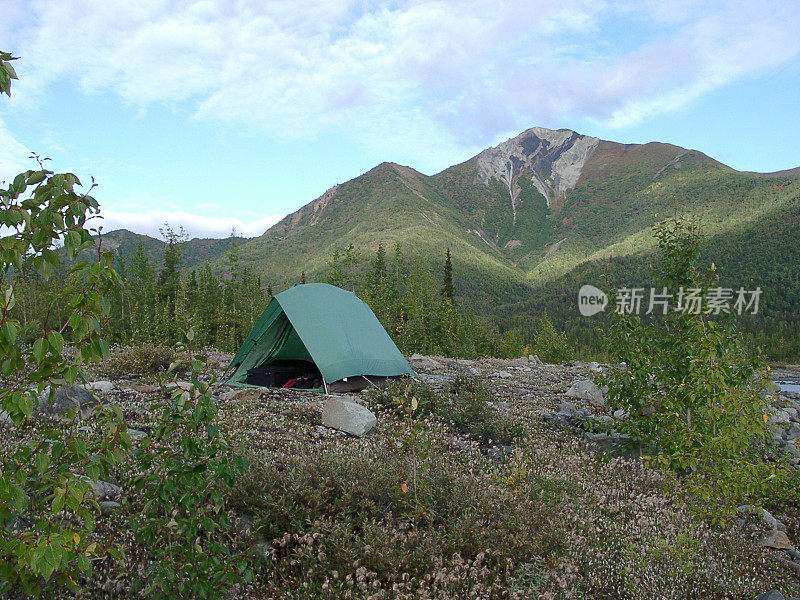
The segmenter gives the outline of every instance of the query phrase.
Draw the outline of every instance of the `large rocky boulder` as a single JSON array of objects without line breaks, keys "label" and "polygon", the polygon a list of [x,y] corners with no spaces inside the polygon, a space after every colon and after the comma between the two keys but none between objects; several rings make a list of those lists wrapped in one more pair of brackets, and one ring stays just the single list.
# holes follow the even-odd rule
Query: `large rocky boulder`
[{"label": "large rocky boulder", "polygon": [[377,422],[377,417],[368,409],[354,400],[352,396],[332,396],[327,399],[323,408],[322,423],[327,427],[339,430],[355,436],[360,436],[364,435],[374,428]]},{"label": "large rocky boulder", "polygon": [[596,407],[604,407],[606,403],[603,393],[593,381],[589,380],[583,380],[574,383],[566,393],[567,396],[577,398],[585,401]]},{"label": "large rocky boulder", "polygon": [[86,418],[91,415],[95,408],[102,403],[101,401],[81,386],[73,386],[71,387],[63,386],[56,389],[52,398],[49,398],[49,388],[40,396],[38,405],[35,412],[39,415],[61,416],[71,410],[75,410],[78,417],[82,419]]}]

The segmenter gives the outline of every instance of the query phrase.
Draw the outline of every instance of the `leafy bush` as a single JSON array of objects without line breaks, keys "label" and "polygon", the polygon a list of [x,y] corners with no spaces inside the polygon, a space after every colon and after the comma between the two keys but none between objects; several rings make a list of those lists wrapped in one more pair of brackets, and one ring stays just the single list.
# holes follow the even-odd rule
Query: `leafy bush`
[{"label": "leafy bush", "polygon": [[367,393],[370,400],[399,416],[411,416],[419,418],[433,414],[436,410],[439,399],[434,391],[429,386],[410,378],[392,379],[384,389],[373,388]]},{"label": "leafy bush", "polygon": [[[216,419],[216,407],[211,397],[212,378],[210,382],[201,381],[200,376],[206,364],[206,357],[192,356],[190,345],[186,347],[186,358],[177,360],[170,365],[168,374],[184,368],[191,371],[191,389],[172,386],[169,400],[164,400],[156,431],[136,451],[134,457],[141,475],[134,477],[133,483],[145,496],[145,508],[130,524],[138,541],[149,547],[152,557],[143,568],[145,577],[135,583],[135,587],[156,598],[190,597],[195,598],[219,598],[229,586],[252,579],[252,573],[246,553],[237,549],[231,534],[225,504],[226,493],[246,467],[245,461],[233,454]],[[195,334],[190,327],[187,337],[190,344]]]},{"label": "leafy bush", "polygon": [[[665,467],[688,474],[688,483],[699,511],[719,519],[725,518],[737,504],[761,502],[764,483],[776,476],[776,468],[762,461],[765,438],[765,401],[754,388],[763,386],[766,375],[762,361],[746,356],[735,334],[730,315],[712,319],[709,313],[673,310],[661,320],[646,324],[638,317],[615,314],[607,336],[607,344],[627,366],[600,378],[600,385],[606,384],[615,407],[625,408],[632,417],[621,424],[626,433],[659,450],[658,461]],[[711,288],[718,282],[714,270],[702,271],[697,266],[702,239],[695,225],[673,218],[653,227],[663,257],[658,274],[667,290]]]},{"label": "leafy bush", "polygon": [[170,365],[175,359],[175,352],[170,348],[146,342],[139,346],[121,347],[112,347],[108,357],[101,365],[102,372],[111,377],[154,375],[159,373],[166,372]]},{"label": "leafy bush", "polygon": [[[99,210],[97,201],[86,193],[76,192],[80,180],[73,174],[56,174],[44,168],[40,160],[38,170],[30,170],[16,176],[7,188],[0,189],[0,230],[5,234],[0,240],[1,275],[0,280],[0,371],[3,377],[0,392],[0,405],[16,427],[21,429],[25,441],[0,455],[0,595],[15,589],[38,597],[43,590],[61,584],[75,588],[75,578],[91,569],[91,560],[103,551],[91,538],[95,520],[89,507],[98,505],[90,499],[90,482],[107,473],[109,468],[122,460],[131,442],[122,423],[122,414],[117,408],[100,409],[89,427],[77,427],[74,411],[66,415],[69,424],[46,423],[43,427],[34,426],[32,414],[40,396],[49,385],[51,399],[57,387],[75,384],[85,364],[98,361],[108,350],[100,335],[99,320],[110,313],[108,292],[118,282],[108,253],[97,252],[97,260],[76,262],[69,270],[67,281],[54,294],[53,302],[66,305],[66,321],[62,326],[49,314],[37,325],[32,344],[23,347],[17,339],[22,325],[12,315],[23,274],[47,281],[61,263],[60,243],[69,260],[95,243],[86,224]],[[9,53],[0,52],[0,93],[10,94],[11,79],[16,79]],[[64,348],[68,342],[77,351],[67,359]]]},{"label": "leafy bush", "polygon": [[560,363],[565,361],[572,357],[573,351],[572,347],[565,333],[557,331],[551,319],[545,314],[540,321],[536,332],[534,336],[534,344],[535,350],[540,359],[548,363]]},{"label": "leafy bush", "polygon": [[523,434],[523,428],[498,412],[492,405],[498,400],[479,378],[460,375],[453,381],[449,397],[441,400],[437,409],[437,414],[452,424],[459,432],[469,435],[483,443],[493,443],[509,444],[517,437]]}]

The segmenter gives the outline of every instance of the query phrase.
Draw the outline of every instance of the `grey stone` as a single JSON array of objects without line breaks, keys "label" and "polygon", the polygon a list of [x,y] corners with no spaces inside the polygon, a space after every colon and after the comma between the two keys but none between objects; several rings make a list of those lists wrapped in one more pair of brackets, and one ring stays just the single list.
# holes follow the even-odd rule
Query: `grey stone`
[{"label": "grey stone", "polygon": [[101,401],[86,390],[78,386],[67,387],[63,386],[56,389],[51,400],[49,397],[49,389],[46,389],[39,398],[38,406],[35,412],[39,415],[61,416],[71,410],[76,410],[76,415],[80,418],[86,418],[91,415],[96,406],[100,405]]},{"label": "grey stone", "polygon": [[759,594],[756,598],[756,600],[786,600],[783,594],[777,590],[772,590]]},{"label": "grey stone", "polygon": [[148,435],[145,431],[129,428],[128,427],[127,432],[133,442],[136,442],[144,438]]},{"label": "grey stone", "polygon": [[793,549],[787,549],[786,552],[789,557],[794,560],[799,561],[800,561],[800,551]]},{"label": "grey stone", "polygon": [[109,516],[120,509],[121,509],[121,503],[114,501],[100,501],[99,505],[102,516]]},{"label": "grey stone", "polygon": [[588,368],[593,372],[601,372],[602,368],[598,362],[594,361],[593,361],[588,364]]},{"label": "grey stone", "polygon": [[471,375],[480,375],[481,371],[473,366],[469,365],[456,361],[448,361],[444,364],[449,368],[460,371],[465,372]]},{"label": "grey stone", "polygon": [[13,425],[13,422],[10,416],[6,411],[0,410],[0,426],[4,426],[8,427]]},{"label": "grey stone", "polygon": [[793,441],[794,442],[785,444],[784,450],[789,456],[792,461],[796,461],[800,460],[800,449],[797,444]]},{"label": "grey stone", "polygon": [[226,392],[219,395],[219,400],[225,402],[236,401],[241,402],[258,399],[264,391],[260,388],[246,388],[244,389],[237,389]]},{"label": "grey stone", "polygon": [[529,362],[535,365],[542,365],[543,363],[540,358],[536,355],[529,355],[528,358]]},{"label": "grey stone", "polygon": [[359,437],[364,435],[374,428],[377,422],[377,418],[369,409],[355,401],[353,397],[347,396],[331,396],[325,403],[322,415],[322,424],[327,427],[339,430]]},{"label": "grey stone", "polygon": [[91,489],[91,493],[94,499],[98,501],[107,499],[110,500],[116,500],[121,498],[122,494],[122,489],[118,486],[114,484],[100,480],[96,481],[90,481]]},{"label": "grey stone", "polygon": [[770,529],[784,531],[786,530],[785,525],[774,517],[770,512],[765,509],[749,505],[742,505],[737,508],[737,513],[741,515],[754,514],[761,518],[761,519]]},{"label": "grey stone", "polygon": [[777,530],[772,530],[762,537],[759,542],[761,546],[777,549],[791,549],[793,547],[788,537],[785,532]]},{"label": "grey stone", "polygon": [[800,439],[800,424],[796,423],[792,423],[786,432],[786,439],[791,440]]},{"label": "grey stone", "polygon": [[442,364],[432,358],[419,354],[414,353],[410,358],[410,361],[415,369],[436,370],[444,368]]},{"label": "grey stone", "polygon": [[513,447],[505,445],[500,445],[502,446],[493,447],[488,450],[486,456],[491,459],[495,461],[500,462],[508,455],[513,454]]},{"label": "grey stone", "polygon": [[781,425],[788,424],[790,421],[788,415],[781,410],[774,407],[769,407],[768,412],[770,412],[769,421],[770,425]]},{"label": "grey stone", "polygon": [[501,378],[506,379],[511,378],[514,376],[512,374],[505,370],[500,370],[502,371],[497,371],[493,373],[492,373],[491,377]]},{"label": "grey stone", "polygon": [[116,387],[112,382],[105,380],[90,382],[82,386],[85,390],[106,393],[114,390]]},{"label": "grey stone", "polygon": [[603,442],[608,440],[609,438],[608,434],[600,432],[601,433],[586,432],[585,435],[590,441],[600,443],[598,442]]},{"label": "grey stone", "polygon": [[565,401],[560,404],[559,403],[558,412],[564,414],[568,416],[574,416],[577,410],[575,405],[571,402]]},{"label": "grey stone", "polygon": [[599,407],[605,406],[606,402],[602,392],[593,381],[587,380],[575,382],[565,394],[569,397],[575,397],[589,402],[592,406]]},{"label": "grey stone", "polygon": [[176,388],[179,388],[185,391],[191,391],[194,389],[194,385],[190,382],[182,381],[175,382],[170,382],[165,385],[166,390],[172,390]]},{"label": "grey stone", "polygon": [[623,419],[627,418],[628,414],[625,410],[621,409],[617,409],[619,410],[614,411],[613,416],[616,419]]},{"label": "grey stone", "polygon": [[471,444],[467,441],[455,436],[453,436],[450,441],[451,445],[460,450],[466,452],[477,452],[477,448],[476,448]]}]

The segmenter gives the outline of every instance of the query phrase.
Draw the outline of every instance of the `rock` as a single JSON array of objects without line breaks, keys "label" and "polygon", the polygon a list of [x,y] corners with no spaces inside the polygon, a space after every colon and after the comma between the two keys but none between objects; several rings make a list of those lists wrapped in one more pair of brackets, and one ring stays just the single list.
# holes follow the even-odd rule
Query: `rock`
[{"label": "rock", "polygon": [[325,403],[322,415],[322,424],[327,427],[339,430],[359,437],[369,432],[377,423],[376,416],[368,409],[349,396],[331,396]]},{"label": "rock", "polygon": [[166,390],[172,390],[176,388],[176,387],[181,389],[185,391],[191,391],[194,389],[194,385],[190,382],[182,381],[176,382],[170,382],[165,385]]},{"label": "rock", "polygon": [[471,375],[480,375],[481,371],[478,369],[470,365],[467,365],[457,361],[447,361],[444,365],[452,369],[460,371],[465,372]]},{"label": "rock", "polygon": [[772,590],[758,595],[755,600],[786,600],[783,594],[777,590]]},{"label": "rock", "polygon": [[317,425],[312,432],[312,437],[319,439],[324,437],[328,437],[332,434],[331,430],[326,427],[322,425]]},{"label": "rock", "polygon": [[782,409],[785,414],[789,417],[790,421],[795,421],[798,417],[798,410],[794,407],[787,407]]},{"label": "rock", "polygon": [[589,402],[592,406],[599,407],[604,407],[606,402],[601,390],[590,380],[584,380],[574,383],[566,393],[567,397],[575,397]]},{"label": "rock", "polygon": [[491,374],[491,377],[501,378],[506,379],[511,378],[514,376],[512,374],[505,370],[500,370],[502,371],[497,371]]},{"label": "rock", "polygon": [[219,400],[227,402],[230,401],[244,402],[259,399],[264,390],[260,388],[247,388],[243,389],[236,389],[219,395]]},{"label": "rock", "polygon": [[781,425],[788,424],[790,421],[788,415],[781,410],[774,407],[769,407],[768,412],[770,413],[769,420],[769,424],[774,425]]},{"label": "rock", "polygon": [[410,361],[415,369],[434,370],[444,369],[443,365],[437,361],[429,357],[415,353],[410,357]]},{"label": "rock", "polygon": [[144,438],[148,435],[145,431],[129,428],[128,427],[127,432],[133,442],[136,442]]},{"label": "rock", "polygon": [[576,406],[572,402],[566,401],[560,404],[558,408],[558,413],[567,416],[571,417],[575,415],[577,411]]},{"label": "rock", "polygon": [[128,387],[136,392],[143,393],[153,393],[159,390],[158,386],[143,384],[133,384]]},{"label": "rock", "polygon": [[737,508],[737,513],[741,515],[750,514],[755,514],[760,517],[763,522],[771,529],[775,530],[786,531],[785,525],[774,517],[770,512],[762,508],[760,509],[750,505],[743,505],[738,507]]},{"label": "rock", "polygon": [[39,402],[35,414],[42,415],[60,416],[71,410],[75,410],[78,417],[82,419],[87,418],[101,402],[99,399],[94,396],[88,391],[78,386],[69,387],[64,386],[57,388],[51,401],[49,398],[49,389],[45,390],[39,398]]},{"label": "rock", "polygon": [[92,495],[96,501],[107,499],[120,499],[122,495],[122,489],[118,486],[114,484],[100,480],[96,481],[90,481]]},{"label": "rock", "polygon": [[602,433],[585,432],[586,438],[593,442],[599,443],[607,441],[609,438],[608,434]]},{"label": "rock", "polygon": [[100,511],[103,516],[109,516],[120,509],[121,509],[121,503],[114,501],[103,501],[99,503]]},{"label": "rock", "polygon": [[800,439],[800,424],[796,423],[792,423],[788,429],[786,433],[786,439],[791,440]]},{"label": "rock", "polygon": [[602,368],[598,362],[594,361],[593,361],[588,364],[588,368],[593,372],[601,372]]},{"label": "rock", "polygon": [[540,358],[536,355],[529,355],[528,358],[529,362],[535,365],[542,365],[543,363]]},{"label": "rock", "polygon": [[0,410],[0,426],[4,426],[9,427],[13,425],[13,421],[10,416],[6,411]]},{"label": "rock", "polygon": [[765,547],[779,549],[792,549],[793,547],[788,537],[785,532],[776,529],[769,532],[760,539],[759,544]]},{"label": "rock", "polygon": [[789,557],[794,560],[799,561],[800,561],[800,551],[798,551],[794,549],[787,549],[786,552]]},{"label": "rock", "polygon": [[513,454],[513,447],[505,445],[501,445],[499,446],[490,448],[485,455],[492,460],[500,462],[508,455]]},{"label": "rock", "polygon": [[613,418],[618,419],[623,419],[627,418],[628,414],[625,410],[621,409],[619,409],[613,412]]},{"label": "rock", "polygon": [[103,393],[107,393],[117,388],[112,382],[105,380],[90,382],[80,386],[89,391],[99,392]]},{"label": "rock", "polygon": [[475,447],[467,441],[458,437],[453,436],[450,441],[451,445],[456,448],[462,451],[467,452],[477,452],[477,448]]}]

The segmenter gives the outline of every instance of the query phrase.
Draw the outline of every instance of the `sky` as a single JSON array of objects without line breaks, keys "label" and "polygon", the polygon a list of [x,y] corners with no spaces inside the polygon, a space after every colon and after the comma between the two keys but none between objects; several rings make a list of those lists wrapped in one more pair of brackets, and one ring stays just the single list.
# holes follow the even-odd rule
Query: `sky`
[{"label": "sky", "polygon": [[165,221],[195,237],[226,237],[234,227],[240,235],[255,236],[335,185],[353,178],[384,161],[393,161],[432,175],[534,126],[561,128],[624,143],[666,142],[699,150],[739,170],[768,172],[800,166],[800,8],[797,1],[581,0],[509,1],[159,0],[0,0],[0,48],[18,57],[12,98],[0,97],[0,181],[32,166],[31,152],[52,159],[49,168],[76,173],[85,184],[94,177],[107,231],[121,227],[156,236]]}]

